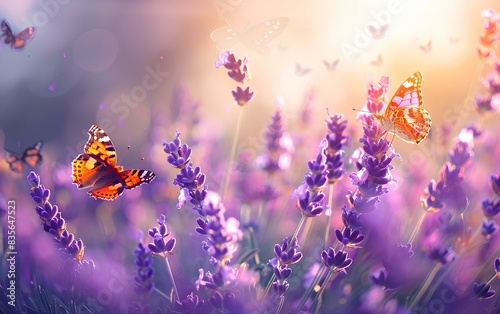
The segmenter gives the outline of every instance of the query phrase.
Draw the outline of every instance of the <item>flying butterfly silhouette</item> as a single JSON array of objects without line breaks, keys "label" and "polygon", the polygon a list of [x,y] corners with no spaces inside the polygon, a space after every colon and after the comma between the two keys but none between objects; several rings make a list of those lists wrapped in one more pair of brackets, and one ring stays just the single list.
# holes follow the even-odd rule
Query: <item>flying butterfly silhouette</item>
[{"label": "flying butterfly silhouette", "polygon": [[40,140],[39,142],[35,143],[33,147],[28,147],[21,156],[9,151],[5,150],[4,155],[6,160],[9,165],[10,169],[15,172],[20,173],[22,172],[25,164],[31,167],[34,167],[40,165],[42,161],[41,151],[43,144]]},{"label": "flying butterfly silhouette", "polygon": [[35,34],[35,27],[29,27],[25,29],[17,34],[14,34],[11,29],[6,20],[2,20],[0,27],[2,33],[1,37],[2,41],[5,45],[10,45],[12,49],[20,50],[23,49],[27,42],[31,41]]},{"label": "flying butterfly silhouette", "polygon": [[386,131],[394,134],[403,140],[409,143],[416,144],[420,143],[429,133],[431,125],[431,118],[429,113],[423,108],[422,83],[422,76],[421,72],[416,72],[407,79],[398,89],[390,101],[383,113],[374,114],[374,117],[379,121],[381,125]]},{"label": "flying butterfly silhouette", "polygon": [[452,45],[457,44],[460,40],[461,38],[460,37],[456,37],[450,36],[450,42]]},{"label": "flying butterfly silhouette", "polygon": [[432,40],[429,40],[427,44],[425,45],[420,45],[419,48],[425,53],[429,53],[432,49]]},{"label": "flying butterfly silhouette", "polygon": [[124,170],[123,167],[116,165],[117,156],[113,145],[109,137],[104,130],[97,126],[92,125],[88,132],[89,138],[84,148],[84,153],[76,157],[72,164],[72,179],[79,189],[91,187],[91,189],[88,193],[93,197],[105,200],[114,200],[126,189],[132,189],[144,183],[150,183],[156,176],[153,172],[145,170],[135,169]]},{"label": "flying butterfly silhouette", "polygon": [[336,59],[335,61],[329,62],[325,60],[323,60],[323,63],[328,71],[334,71],[336,68],[339,62],[339,59]]},{"label": "flying butterfly silhouette", "polygon": [[221,51],[231,50],[238,44],[241,42],[249,49],[262,53],[269,53],[270,51],[268,44],[282,32],[288,23],[288,18],[284,17],[281,17],[267,20],[241,32],[236,30],[228,23],[230,25],[214,30],[210,35],[212,41],[216,44],[216,48]]},{"label": "flying butterfly silhouette", "polygon": [[371,25],[368,26],[368,31],[369,31],[372,38],[376,40],[378,40],[384,38],[387,30],[388,30],[389,24],[384,24],[377,28],[375,26]]},{"label": "flying butterfly silhouette", "polygon": [[300,77],[303,77],[309,73],[312,69],[310,68],[306,68],[302,67],[299,63],[296,63],[295,70],[295,74]]}]

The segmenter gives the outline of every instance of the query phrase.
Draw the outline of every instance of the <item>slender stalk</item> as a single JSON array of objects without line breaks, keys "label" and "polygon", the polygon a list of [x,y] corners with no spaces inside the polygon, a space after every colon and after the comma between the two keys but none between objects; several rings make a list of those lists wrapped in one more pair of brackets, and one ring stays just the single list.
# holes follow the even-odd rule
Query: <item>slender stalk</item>
[{"label": "slender stalk", "polygon": [[[257,248],[256,247],[255,235],[253,227],[250,226],[248,229],[250,238],[250,243],[251,249]],[[260,263],[260,259],[258,251],[254,253],[254,257],[256,265],[259,265]]]},{"label": "slender stalk", "polygon": [[224,182],[221,194],[221,199],[224,200],[227,193],[229,183],[230,179],[236,151],[236,148],[241,128],[244,111],[245,107],[242,107],[239,113],[238,120],[235,133],[234,133],[231,151],[225,174]]},{"label": "slender stalk", "polygon": [[411,303],[408,308],[409,311],[417,304],[425,292],[432,282],[437,273],[441,267],[442,266],[439,262],[432,270],[427,277],[426,281],[424,283],[419,290],[417,294]]},{"label": "slender stalk", "polygon": [[294,314],[298,314],[305,304],[309,296],[317,285],[321,279],[324,275],[327,269],[322,263],[321,266],[312,281],[305,293],[303,294],[300,302],[299,305],[294,312]]},{"label": "slender stalk", "polygon": [[[175,298],[180,301],[180,299],[179,295],[175,282],[170,265],[167,257],[165,255],[165,259],[167,270],[167,272],[169,276],[172,283],[173,288],[174,290]],[[175,301],[174,299],[172,302],[172,304],[174,300]]]},{"label": "slender stalk", "polygon": [[311,304],[311,309],[313,309],[318,300],[326,288],[328,284],[335,272],[334,271],[335,267],[333,270],[331,268],[329,271],[324,282],[323,283],[320,289],[316,295],[312,303]]},{"label": "slender stalk", "polygon": [[326,249],[328,246],[329,235],[330,231],[331,219],[332,214],[331,210],[333,205],[333,184],[330,184],[329,188],[328,197],[328,207],[330,210],[330,215],[327,216],[327,221],[325,234],[324,243],[324,248]]},{"label": "slender stalk", "polygon": [[429,211],[424,211],[419,218],[416,225],[415,226],[408,242],[410,244],[412,244],[416,237],[421,227],[426,216],[428,212]]}]

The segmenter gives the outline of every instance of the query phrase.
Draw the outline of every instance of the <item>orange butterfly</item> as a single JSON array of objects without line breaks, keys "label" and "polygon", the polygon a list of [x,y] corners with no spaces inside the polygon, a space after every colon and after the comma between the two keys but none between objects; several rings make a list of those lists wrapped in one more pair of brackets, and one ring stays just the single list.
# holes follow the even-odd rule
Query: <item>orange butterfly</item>
[{"label": "orange butterfly", "polygon": [[33,39],[35,32],[35,27],[29,27],[17,34],[14,34],[11,29],[6,20],[2,20],[0,25],[0,29],[2,32],[1,38],[5,45],[10,45],[12,49],[20,50],[24,47],[26,43]]},{"label": "orange butterfly", "polygon": [[42,148],[43,143],[40,141],[33,146],[27,148],[21,156],[9,151],[5,150],[4,155],[6,160],[9,164],[9,166],[12,171],[20,173],[23,169],[25,163],[31,167],[38,166],[42,161],[42,157],[40,153]]},{"label": "orange butterfly", "polygon": [[431,118],[429,113],[422,107],[423,103],[423,99],[421,87],[422,81],[422,76],[421,72],[416,72],[407,79],[399,88],[389,103],[384,113],[378,114],[374,114],[374,116],[385,130],[396,135],[406,142],[416,144],[420,143],[429,133],[431,125]]},{"label": "orange butterfly", "polygon": [[88,132],[90,136],[84,148],[84,153],[79,155],[72,163],[72,174],[73,182],[77,185],[79,189],[92,187],[88,194],[97,199],[98,198],[105,200],[113,200],[123,193],[124,189],[132,189],[144,183],[149,183],[157,176],[151,171],[135,169],[125,170],[120,166],[115,165],[117,157],[114,146],[105,131],[98,126],[92,125]]}]

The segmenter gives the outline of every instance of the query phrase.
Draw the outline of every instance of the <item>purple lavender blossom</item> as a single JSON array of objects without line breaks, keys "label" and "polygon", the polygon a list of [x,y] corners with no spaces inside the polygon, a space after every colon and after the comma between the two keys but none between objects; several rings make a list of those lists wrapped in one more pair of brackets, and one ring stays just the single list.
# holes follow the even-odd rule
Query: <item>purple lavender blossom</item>
[{"label": "purple lavender blossom", "polygon": [[323,191],[329,181],[327,177],[328,173],[326,161],[327,161],[326,151],[327,142],[324,138],[319,146],[319,152],[316,158],[308,162],[308,169],[309,169],[304,178],[304,183],[295,190],[292,194],[292,199],[296,199],[296,208],[300,211],[303,216],[310,217],[315,217],[320,215],[325,209],[324,202],[325,195]]},{"label": "purple lavender blossom", "polygon": [[169,234],[165,222],[165,216],[162,214],[158,220],[159,227],[155,227],[148,230],[149,236],[153,239],[153,243],[149,243],[148,246],[149,250],[155,255],[160,255],[164,257],[171,255],[176,243],[176,239],[172,237],[167,242],[166,238],[171,235]]},{"label": "purple lavender blossom", "polygon": [[491,286],[485,282],[481,282],[483,283],[474,283],[473,286],[473,291],[474,295],[480,299],[488,299],[494,296],[496,291],[492,290],[491,291]]},{"label": "purple lavender blossom", "polygon": [[345,246],[349,248],[358,248],[358,244],[359,244],[364,240],[365,236],[361,234],[360,230],[359,229],[353,230],[347,227],[345,228],[344,228],[343,232],[337,229],[336,229],[335,233],[338,240],[341,243]]},{"label": "purple lavender blossom", "polygon": [[177,310],[184,314],[200,314],[205,313],[204,304],[204,300],[200,299],[198,296],[191,293],[184,299],[180,301],[178,300],[175,301],[175,306]]},{"label": "purple lavender blossom", "polygon": [[67,231],[65,221],[62,217],[57,205],[53,205],[49,202],[50,196],[50,190],[46,189],[41,183],[39,175],[32,171],[28,175],[27,179],[31,186],[30,196],[33,201],[39,205],[35,209],[41,220],[44,231],[53,235],[55,241],[58,245],[62,256],[66,258],[75,260],[80,265],[82,262],[85,247],[81,239],[76,240],[73,234]]},{"label": "purple lavender blossom", "polygon": [[[289,237],[284,237],[282,245],[276,244],[274,247],[274,251],[276,258],[279,262],[279,265],[284,264],[288,265],[298,263],[304,255],[296,250],[300,247],[297,243],[297,239],[295,237],[290,244]],[[270,264],[276,264],[275,262]]]},{"label": "purple lavender blossom", "polygon": [[181,146],[181,142],[180,137],[181,133],[176,130],[176,135],[175,139],[171,142],[161,141],[164,148],[164,152],[168,155],[167,158],[167,162],[173,166],[173,167],[182,169],[189,163],[191,155],[191,150],[187,144]]},{"label": "purple lavender blossom", "polygon": [[334,248],[329,248],[327,251],[325,250],[322,251],[321,256],[323,263],[328,269],[338,272],[345,272],[345,269],[352,264],[352,259],[347,257],[349,253],[341,251],[335,252]]},{"label": "purple lavender blossom", "polygon": [[353,192],[349,191],[347,196],[350,206],[359,213],[368,212],[373,211],[379,202],[379,197],[389,191],[384,186],[395,181],[391,173],[392,168],[391,161],[398,155],[389,149],[389,142],[383,137],[379,137],[384,133],[372,116],[365,116],[363,130],[364,134],[360,141],[363,145],[363,154],[356,164],[359,170],[358,172],[351,173],[350,177],[353,183],[358,188]]},{"label": "purple lavender blossom", "polygon": [[335,114],[332,116],[327,109],[329,120],[326,120],[327,126],[329,132],[325,137],[327,141],[326,154],[327,158],[326,163],[328,172],[327,176],[329,184],[334,184],[342,177],[345,172],[343,157],[345,153],[342,149],[345,146],[349,146],[350,142],[349,137],[343,134],[347,127],[347,120],[343,120],[343,115],[339,114]]},{"label": "purple lavender blossom", "polygon": [[[229,51],[224,51],[219,54],[218,60],[215,65],[217,69],[221,66],[223,66],[230,71],[228,71],[228,76],[237,82],[243,85],[248,83],[251,77],[248,65],[248,59],[245,57],[243,60],[239,59],[237,61],[235,55]],[[231,91],[236,104],[242,107],[246,106],[253,98],[255,92],[251,90],[250,86],[247,86],[244,90],[241,86],[237,86],[235,90]]]}]

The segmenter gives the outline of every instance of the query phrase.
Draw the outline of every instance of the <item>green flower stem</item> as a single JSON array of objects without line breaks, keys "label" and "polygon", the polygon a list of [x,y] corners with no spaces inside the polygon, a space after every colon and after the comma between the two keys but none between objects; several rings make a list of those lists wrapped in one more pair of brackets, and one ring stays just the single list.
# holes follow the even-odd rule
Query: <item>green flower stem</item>
[{"label": "green flower stem", "polygon": [[[178,292],[174,278],[172,272],[167,256],[165,256],[166,268],[167,266],[167,272],[170,278],[173,287],[176,300],[178,300],[180,301],[179,293]],[[172,302],[173,304],[175,300],[173,300]]]}]

